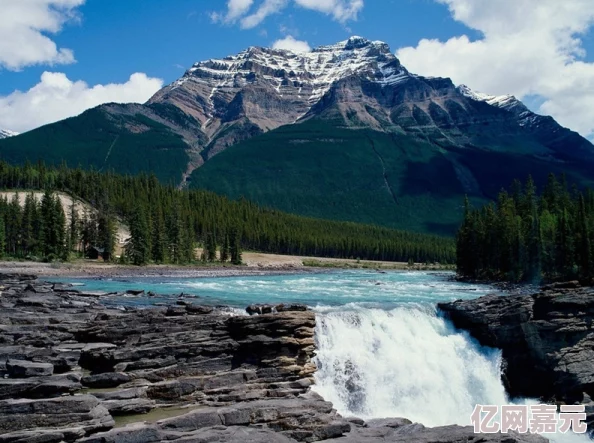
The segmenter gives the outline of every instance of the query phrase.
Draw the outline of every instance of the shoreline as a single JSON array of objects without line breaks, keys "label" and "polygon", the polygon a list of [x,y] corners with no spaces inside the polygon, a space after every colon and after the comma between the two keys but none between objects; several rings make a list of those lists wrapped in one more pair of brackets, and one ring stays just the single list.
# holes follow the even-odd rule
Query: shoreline
[{"label": "shoreline", "polygon": [[273,267],[263,268],[244,266],[186,266],[164,265],[152,265],[140,267],[113,264],[81,263],[72,264],[66,263],[55,264],[34,262],[0,262],[0,273],[7,274],[32,274],[42,278],[81,278],[94,279],[117,278],[199,278],[222,277],[258,276],[267,275],[282,275],[302,273],[322,273],[328,270],[313,268]]},{"label": "shoreline", "polygon": [[295,256],[286,256],[274,254],[250,253],[244,253],[244,265],[238,266],[217,263],[198,265],[158,265],[136,266],[113,263],[105,263],[89,260],[77,260],[72,262],[58,263],[50,263],[27,261],[0,261],[0,272],[7,274],[31,274],[44,278],[159,278],[199,278],[307,274],[320,274],[340,270],[373,270],[382,272],[389,271],[451,271],[450,267],[438,265],[420,265],[410,266],[406,263],[395,262],[363,261],[348,259],[318,258]]},{"label": "shoreline", "polygon": [[[19,345],[7,348],[8,357],[0,400],[4,416],[0,423],[0,431],[8,441],[32,441],[61,442],[136,441],[149,442],[186,441],[269,442],[336,441],[367,443],[381,441],[469,441],[478,437],[482,442],[501,442],[502,435],[475,434],[470,426],[453,425],[426,427],[405,418],[363,419],[339,414],[332,404],[315,391],[316,313],[301,304],[252,305],[251,309],[256,315],[230,317],[209,306],[188,301],[145,309],[118,310],[103,304],[100,296],[86,295],[67,285],[47,284],[28,275],[0,275],[3,288],[3,308],[0,312],[0,324],[11,326],[0,329],[0,339],[5,343]],[[524,439],[519,436],[505,439],[516,443],[546,443],[546,439],[539,437]]]}]

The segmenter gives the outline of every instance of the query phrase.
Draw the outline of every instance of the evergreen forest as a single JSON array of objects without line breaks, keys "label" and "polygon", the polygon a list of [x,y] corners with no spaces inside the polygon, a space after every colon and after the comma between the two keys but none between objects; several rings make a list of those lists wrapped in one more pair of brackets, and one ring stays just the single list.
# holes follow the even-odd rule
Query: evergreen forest
[{"label": "evergreen forest", "polygon": [[465,205],[464,221],[457,235],[457,268],[459,275],[465,278],[522,282],[556,281],[578,279],[589,283],[594,276],[594,192],[590,189],[581,190],[574,186],[569,186],[565,176],[558,177],[551,173],[544,188],[540,194],[530,176],[524,185],[515,180],[509,191],[501,191],[496,201],[478,209],[471,208],[467,198]]},{"label": "evergreen forest", "polygon": [[[322,220],[289,214],[259,206],[242,198],[234,200],[203,190],[182,190],[162,184],[154,175],[125,176],[114,173],[46,166],[42,163],[14,166],[0,161],[0,189],[20,192],[18,196],[0,199],[0,252],[5,256],[25,259],[66,260],[76,254],[89,257],[97,250],[109,260],[115,260],[116,228],[120,220],[128,226],[131,235],[119,260],[138,265],[153,263],[185,264],[200,261],[222,261],[240,265],[242,250],[295,255],[376,260],[453,263],[456,258],[453,239],[356,223]],[[94,210],[81,214],[73,207],[65,211],[55,192],[65,193],[92,206]],[[30,194],[32,190],[43,191],[43,196],[39,201]],[[198,247],[204,248],[201,256],[195,256]]]}]

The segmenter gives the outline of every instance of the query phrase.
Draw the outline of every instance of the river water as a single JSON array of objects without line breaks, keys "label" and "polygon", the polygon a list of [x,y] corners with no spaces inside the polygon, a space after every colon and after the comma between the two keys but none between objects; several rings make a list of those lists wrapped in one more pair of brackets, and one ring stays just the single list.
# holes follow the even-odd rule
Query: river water
[{"label": "river water", "polygon": [[[318,349],[316,359],[317,368],[315,389],[343,415],[365,418],[405,417],[428,426],[456,424],[469,425],[471,412],[477,404],[501,405],[510,403],[500,379],[501,355],[498,350],[482,347],[466,333],[456,330],[436,309],[436,303],[478,297],[494,291],[492,287],[450,281],[447,274],[427,272],[384,272],[356,270],[314,274],[186,279],[147,278],[94,280],[72,279],[71,283],[84,286],[84,290],[116,292],[142,288],[157,295],[150,297],[112,297],[114,305],[146,305],[174,300],[181,294],[197,297],[196,303],[232,306],[235,313],[241,314],[246,306],[253,303],[280,303],[295,302],[307,304],[317,312],[316,340]],[[586,437],[569,434],[546,437],[559,442],[588,441]],[[523,404],[529,400],[514,400]]]}]

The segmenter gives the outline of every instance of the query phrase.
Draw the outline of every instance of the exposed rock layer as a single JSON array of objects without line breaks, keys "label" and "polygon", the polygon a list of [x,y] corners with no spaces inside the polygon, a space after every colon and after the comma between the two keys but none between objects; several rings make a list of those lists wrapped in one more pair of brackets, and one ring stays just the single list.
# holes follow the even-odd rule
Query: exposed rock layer
[{"label": "exposed rock layer", "polygon": [[[194,304],[191,299],[180,297],[173,306],[145,309],[117,309],[106,307],[102,296],[78,291],[66,285],[39,282],[32,276],[0,275],[0,375],[5,375],[0,381],[0,443],[69,442],[101,443],[196,442],[309,442],[336,439],[356,442],[411,441],[466,442],[476,437],[470,428],[448,427],[428,429],[404,419],[365,423],[359,419],[346,419],[337,414],[332,405],[310,390],[315,369],[311,361],[314,351],[315,314],[302,305],[250,306],[249,311],[260,315],[231,317],[228,312]],[[505,442],[545,442],[541,437],[508,435]],[[503,442],[501,435],[491,435],[481,441]],[[130,425],[122,427],[122,415]]]},{"label": "exposed rock layer", "polygon": [[581,288],[577,281],[546,286],[537,293],[530,295],[511,295],[507,296],[489,295],[476,299],[439,304],[440,308],[448,314],[456,327],[467,330],[483,345],[501,349],[504,362],[503,381],[511,395],[542,398],[546,400],[570,403],[586,403],[590,430],[594,424],[594,331],[594,287]]}]

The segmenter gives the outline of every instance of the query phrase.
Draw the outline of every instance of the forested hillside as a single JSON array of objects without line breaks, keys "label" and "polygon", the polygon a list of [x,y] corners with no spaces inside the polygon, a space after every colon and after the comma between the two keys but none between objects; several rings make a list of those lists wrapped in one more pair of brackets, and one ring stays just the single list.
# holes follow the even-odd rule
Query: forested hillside
[{"label": "forested hillside", "polygon": [[233,200],[244,197],[255,204],[302,216],[383,226],[387,228],[439,235],[454,236],[462,220],[461,201],[466,194],[476,206],[497,198],[498,191],[516,178],[531,175],[539,188],[545,185],[548,173],[566,173],[569,180],[583,186],[594,186],[594,146],[587,139],[557,123],[553,118],[536,114],[513,96],[490,96],[453,83],[449,78],[419,76],[408,71],[385,43],[355,36],[335,44],[321,46],[304,53],[252,46],[234,55],[197,62],[175,81],[161,89],[145,104],[104,104],[73,117],[0,141],[0,158],[11,164],[42,161],[57,168],[63,162],[71,167],[128,174],[154,174],[163,184],[215,192]]},{"label": "forested hillside", "polygon": [[575,279],[591,282],[594,275],[594,193],[591,189],[581,190],[574,186],[570,187],[564,175],[560,180],[552,173],[540,196],[531,177],[523,186],[519,181],[515,181],[510,191],[502,191],[496,202],[479,209],[472,209],[466,201],[465,219],[457,237],[457,257],[458,273],[464,277],[488,279],[537,282],[544,278],[549,281]]},{"label": "forested hillside", "polygon": [[[137,265],[152,261],[160,263],[188,263],[201,258],[193,256],[195,246],[205,246],[205,260],[214,260],[213,250],[220,249],[232,260],[237,261],[240,248],[265,252],[326,257],[373,259],[381,260],[452,263],[455,258],[454,242],[450,239],[360,224],[322,220],[292,215],[260,207],[245,200],[233,201],[210,192],[198,190],[180,191],[174,187],[162,185],[154,175],[124,176],[112,173],[48,167],[42,164],[34,165],[12,166],[0,161],[0,189],[49,190],[40,205],[31,202],[22,209],[17,202],[0,201],[0,222],[5,233],[4,253],[19,257],[34,256],[64,258],[76,246],[86,254],[92,247],[113,251],[115,216],[120,217],[128,222],[132,237],[127,247],[127,259]],[[51,195],[50,190],[66,192],[84,200],[97,209],[96,215],[65,227],[64,213]],[[56,232],[48,246],[50,235],[45,233],[57,223],[65,228],[63,240]],[[30,241],[30,231],[37,236]]]}]

